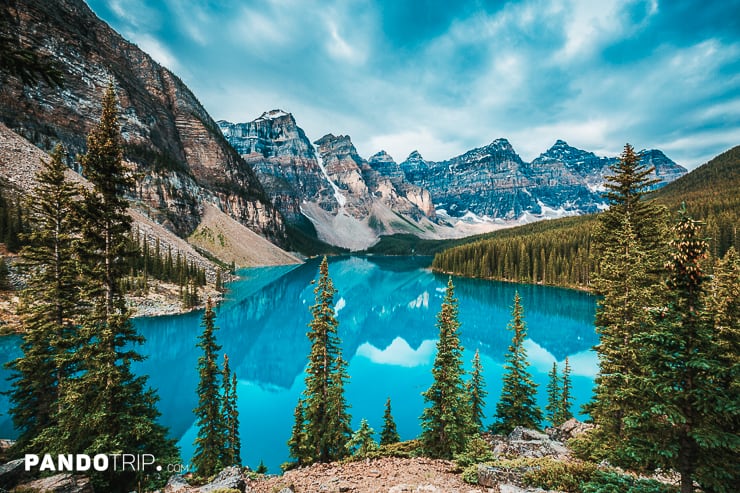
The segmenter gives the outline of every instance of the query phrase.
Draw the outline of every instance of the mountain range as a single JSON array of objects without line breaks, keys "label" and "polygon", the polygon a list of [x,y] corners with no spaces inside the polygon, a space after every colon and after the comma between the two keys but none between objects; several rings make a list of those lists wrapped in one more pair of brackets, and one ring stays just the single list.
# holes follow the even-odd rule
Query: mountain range
[{"label": "mountain range", "polygon": [[[382,235],[410,233],[421,238],[453,238],[544,218],[593,212],[606,206],[600,192],[613,159],[571,147],[561,140],[530,163],[524,162],[506,139],[496,139],[492,143],[441,162],[426,161],[415,151],[399,164],[383,150],[367,159],[360,157],[349,136],[328,134],[312,142],[290,113],[273,109],[246,123],[215,122],[184,82],[98,18],[82,0],[20,0],[0,5],[5,39],[48,60],[63,79],[61,87],[41,81],[32,83],[0,67],[0,121],[19,136],[45,151],[62,142],[69,153],[69,166],[79,172],[74,156],[86,152],[85,136],[98,120],[104,87],[113,82],[119,97],[125,161],[138,181],[129,196],[133,211],[157,225],[165,245],[184,237],[206,254],[242,265],[285,261],[289,256],[279,249],[296,250],[295,232],[352,250],[366,249]],[[664,184],[687,172],[656,149],[643,153],[643,161],[656,166],[656,175]],[[251,257],[241,238],[249,237],[248,230],[274,243],[276,249],[262,258]],[[4,162],[6,183],[13,173],[14,162]],[[30,185],[12,184],[22,192]]]},{"label": "mountain range", "polygon": [[[534,220],[595,212],[606,207],[603,184],[617,157],[598,157],[594,153],[571,147],[561,139],[530,163],[524,162],[506,139],[500,138],[487,145],[441,162],[426,161],[416,150],[399,164],[383,150],[366,160],[359,156],[349,136],[328,134],[312,143],[291,114],[281,110],[272,110],[249,122],[233,123],[221,120],[218,124],[226,138],[243,158],[252,166],[272,201],[288,221],[296,225],[304,225],[308,219],[321,240],[355,250],[370,247],[382,234],[411,233],[422,238],[442,238],[457,237]],[[663,185],[683,175],[687,172],[657,149],[641,151],[643,165],[656,168],[653,175]]]}]

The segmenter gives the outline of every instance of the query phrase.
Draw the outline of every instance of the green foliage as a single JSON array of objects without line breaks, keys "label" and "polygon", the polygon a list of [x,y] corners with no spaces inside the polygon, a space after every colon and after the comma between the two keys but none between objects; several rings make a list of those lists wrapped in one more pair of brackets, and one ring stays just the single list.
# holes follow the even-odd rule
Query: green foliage
[{"label": "green foliage", "polygon": [[[383,237],[373,248],[393,254],[427,253],[436,255],[432,268],[438,271],[474,277],[590,288],[593,279],[599,272],[599,265],[594,260],[597,254],[593,244],[593,234],[597,224],[595,215],[540,222],[455,241],[442,241],[430,248],[425,248],[424,242],[410,238]],[[689,204],[696,218],[706,224],[712,258],[720,258],[731,246],[740,251],[740,238],[737,233],[737,225],[740,221],[740,195],[735,192],[740,186],[740,145],[720,155],[688,174],[650,194],[649,198],[671,210],[676,210],[683,201]]]},{"label": "green foliage", "polygon": [[[151,238],[137,230],[129,235],[127,249],[131,254],[128,259],[128,274],[123,280],[121,288],[124,293],[146,294],[149,287],[148,283],[149,279],[157,279],[162,281],[174,283],[180,286],[180,297],[185,308],[191,308],[199,304],[198,288],[207,285],[205,269],[197,266],[194,261],[188,262],[187,257],[178,250],[173,251],[172,247],[168,246],[166,252],[161,248],[159,239]],[[218,271],[216,280],[217,288],[224,288]]]},{"label": "green foliage", "polygon": [[458,467],[464,469],[472,465],[489,461],[494,459],[493,450],[486,440],[476,433],[468,440],[465,451],[454,456],[454,458]]},{"label": "green foliage", "polygon": [[20,433],[14,448],[19,453],[39,453],[43,448],[31,442],[46,428],[59,423],[57,415],[60,397],[67,389],[67,379],[79,369],[69,353],[77,350],[82,343],[78,331],[77,322],[82,314],[80,299],[81,284],[78,275],[78,260],[75,249],[76,237],[79,233],[74,208],[79,189],[65,179],[64,150],[58,145],[48,161],[42,161],[42,166],[36,176],[38,184],[31,193],[29,201],[29,220],[33,227],[33,231],[24,237],[28,244],[21,250],[21,264],[30,277],[21,297],[22,301],[19,310],[24,330],[22,348],[24,355],[9,365],[14,371],[14,387],[11,395],[13,423]]},{"label": "green foliage", "polygon": [[465,482],[471,484],[478,484],[478,464],[473,464],[466,467],[461,474],[461,479]]},{"label": "green foliage", "polygon": [[0,290],[6,290],[10,289],[9,276],[9,269],[5,260],[5,258],[0,256]]},{"label": "green foliage", "polygon": [[571,410],[572,406],[572,399],[571,392],[572,384],[570,375],[571,373],[571,369],[568,356],[566,356],[564,363],[564,367],[563,371],[561,395],[558,420],[562,423],[574,417]]},{"label": "green foliage", "polygon": [[378,444],[373,437],[375,431],[368,425],[367,420],[362,418],[360,427],[352,436],[345,446],[350,453],[355,457],[360,458],[366,458],[372,452],[378,449]]},{"label": "green foliage", "polygon": [[740,252],[740,238],[737,226],[740,222],[740,196],[737,192],[740,187],[740,145],[721,154],[684,176],[653,193],[650,197],[664,205],[670,210],[678,210],[684,202],[692,212],[692,216],[705,225],[709,247],[708,254],[714,259],[720,259],[731,247]]},{"label": "green foliage", "polygon": [[[505,473],[515,473],[521,476],[521,480],[524,485],[537,488],[567,492],[579,492],[581,483],[590,481],[597,469],[596,463],[574,460],[562,461],[551,457],[531,458],[520,457],[513,459],[498,459],[485,464],[494,467]],[[467,471],[468,477],[473,478],[473,471]],[[477,483],[477,470],[474,477]]]},{"label": "green foliage", "polygon": [[418,440],[407,440],[409,441],[398,442],[381,446],[376,450],[369,453],[368,458],[392,457],[403,458],[408,458],[421,456],[423,454],[422,443]]},{"label": "green foliage", "polygon": [[593,399],[587,410],[599,428],[588,436],[599,444],[594,447],[607,451],[609,459],[627,465],[635,465],[620,452],[624,437],[625,418],[650,404],[641,400],[637,381],[644,369],[639,360],[642,349],[639,337],[652,330],[654,312],[661,304],[664,291],[660,282],[660,273],[667,246],[664,223],[665,212],[663,208],[644,200],[645,189],[654,182],[648,178],[650,170],[641,165],[639,157],[628,143],[605,186],[609,191],[607,195],[611,203],[610,209],[599,215],[597,228],[594,234],[594,248],[599,268],[595,281],[596,291],[604,296],[598,302],[596,318],[596,330],[601,338],[596,348],[599,358],[599,367]]},{"label": "green foliage", "polygon": [[434,380],[430,388],[422,394],[428,405],[420,418],[422,431],[420,438],[426,454],[435,458],[451,458],[456,454],[465,450],[468,435],[473,429],[469,396],[463,380],[464,371],[462,363],[462,347],[460,343],[457,299],[454,295],[454,285],[450,277],[442,306],[437,318],[437,326],[439,330],[439,339],[437,345],[437,352],[432,370]]},{"label": "green foliage", "polygon": [[315,288],[315,303],[311,308],[312,315],[308,335],[311,345],[306,372],[306,387],[296,407],[293,432],[288,443],[292,457],[296,458],[299,465],[314,462],[328,462],[343,458],[347,453],[346,444],[351,434],[350,420],[344,395],[344,386],[347,379],[347,364],[342,357],[340,340],[338,336],[338,322],[335,316],[334,299],[336,292],[329,274],[327,260],[325,256],[319,268],[319,278]]},{"label": "green foliage", "polygon": [[[627,440],[623,450],[624,454],[640,462],[676,470],[681,476],[681,492],[691,492],[695,480],[704,489],[719,492],[729,492],[740,480],[740,437],[737,433],[737,424],[740,420],[738,385],[732,382],[732,375],[737,376],[737,352],[734,356],[734,370],[723,359],[721,328],[715,326],[716,320],[707,310],[707,304],[711,305],[711,296],[708,292],[708,279],[702,266],[708,246],[697,223],[682,209],[675,227],[667,269],[667,286],[669,290],[666,305],[659,313],[653,330],[642,335],[638,341],[641,347],[641,366],[647,369],[640,377],[638,384],[643,393],[640,397],[649,404],[625,420]],[[726,279],[735,285],[740,279]]]},{"label": "green foliage", "polygon": [[0,243],[4,243],[7,250],[14,253],[19,252],[24,243],[23,234],[27,232],[25,217],[26,213],[20,200],[13,201],[6,197],[1,189],[0,192]]},{"label": "green foliage", "polygon": [[676,493],[676,488],[654,480],[639,479],[626,475],[610,471],[602,471],[598,470],[594,472],[589,480],[581,484],[579,491],[582,493]]},{"label": "green foliage", "polygon": [[259,466],[255,469],[255,473],[264,475],[268,473],[268,469],[266,465],[264,464],[263,460],[260,460]]},{"label": "green foliage", "polygon": [[541,412],[536,402],[537,386],[528,370],[529,364],[523,343],[526,337],[526,326],[523,320],[523,310],[518,292],[516,292],[512,314],[512,319],[507,328],[514,333],[506,358],[505,371],[500,399],[496,407],[496,415],[497,421],[493,427],[496,433],[508,434],[517,426],[522,426],[527,428],[538,429],[542,419]]},{"label": "green foliage", "polygon": [[391,410],[391,400],[388,396],[385,406],[383,425],[381,433],[380,445],[388,445],[396,443],[400,441],[400,436],[397,430],[396,424],[393,418]]},{"label": "green foliage", "polygon": [[222,412],[220,390],[218,379],[221,374],[218,368],[217,359],[218,351],[222,348],[216,342],[215,333],[215,314],[210,297],[206,304],[206,309],[203,316],[203,332],[198,338],[197,347],[201,349],[203,353],[198,360],[199,381],[197,389],[199,404],[194,410],[198,432],[197,436],[194,442],[195,447],[192,462],[201,477],[208,477],[212,475],[225,465],[223,461],[225,454],[226,431]]},{"label": "green foliage", "polygon": [[226,466],[241,466],[241,444],[239,432],[239,420],[237,390],[237,378],[236,373],[231,373],[228,356],[224,354],[222,389],[222,397],[221,414],[224,426],[224,439],[222,464]]},{"label": "green foliage", "polygon": [[483,420],[485,417],[483,410],[485,406],[485,398],[487,395],[485,388],[485,381],[483,375],[483,371],[478,348],[476,350],[472,364],[471,378],[467,385],[470,401],[472,422],[479,432],[483,430]]},{"label": "green foliage", "polygon": [[562,399],[561,380],[558,374],[557,367],[557,363],[553,362],[552,370],[548,373],[549,381],[548,379],[547,394],[548,398],[546,408],[545,406],[546,418],[552,427],[557,426],[561,424],[559,412],[560,412]]},{"label": "green foliage", "polygon": [[434,270],[466,276],[526,283],[536,283],[567,286],[589,286],[594,268],[591,252],[591,238],[594,222],[587,219],[579,218],[571,220],[558,229],[529,227],[530,234],[522,232],[515,236],[508,232],[443,251],[435,256],[432,266]]},{"label": "green foliage", "polygon": [[[67,234],[73,238],[74,251],[67,260],[75,262],[75,287],[64,290],[67,296],[77,296],[75,309],[62,317],[70,332],[61,338],[58,330],[44,331],[46,335],[31,344],[37,349],[44,345],[49,348],[50,337],[61,340],[56,349],[63,348],[63,358],[56,358],[51,376],[66,375],[61,387],[57,384],[54,419],[33,438],[32,445],[53,455],[62,453],[111,454],[133,451],[152,454],[163,464],[179,461],[174,441],[167,439],[167,430],[157,423],[156,394],[146,387],[146,377],[136,377],[131,370],[131,363],[142,359],[135,346],[144,342],[131,323],[120,288],[120,282],[127,270],[127,241],[131,220],[127,213],[128,203],[123,196],[130,182],[122,163],[115,91],[112,84],[104,94],[101,121],[88,135],[87,152],[80,160],[92,187],[82,192],[82,200],[67,219],[74,219],[82,231],[78,233],[69,225],[59,228],[55,234],[58,242]],[[102,491],[128,491],[138,482],[153,488],[167,480],[163,474],[152,471],[111,471],[92,473],[93,486]],[[56,180],[64,177],[61,160],[53,156]],[[44,244],[44,239],[37,237],[28,252]],[[35,289],[58,289],[58,285],[41,288],[33,281]],[[37,300],[27,304],[32,313]],[[46,218],[54,216],[45,210]]]}]

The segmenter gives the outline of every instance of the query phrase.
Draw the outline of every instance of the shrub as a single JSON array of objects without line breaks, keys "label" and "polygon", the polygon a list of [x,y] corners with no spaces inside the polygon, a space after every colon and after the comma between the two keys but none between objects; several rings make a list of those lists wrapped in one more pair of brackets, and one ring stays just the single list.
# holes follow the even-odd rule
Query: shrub
[{"label": "shrub", "polygon": [[421,443],[417,440],[409,440],[407,441],[390,444],[382,445],[377,449],[368,453],[367,457],[372,458],[389,457],[406,458],[417,457],[421,455]]},{"label": "shrub", "polygon": [[461,475],[462,480],[467,483],[472,484],[478,484],[478,464],[474,464],[467,466],[464,470]]},{"label": "shrub", "polygon": [[493,452],[489,444],[479,435],[475,434],[469,439],[464,452],[460,454],[455,455],[455,460],[459,469],[464,469],[472,465],[493,460],[494,458]]},{"label": "shrub", "polygon": [[[555,490],[567,492],[578,492],[582,483],[590,480],[597,467],[594,463],[577,460],[563,461],[549,457],[537,458],[530,458],[520,457],[513,459],[500,459],[486,463],[487,464],[507,472],[509,471],[517,473],[521,478],[521,482],[525,485],[550,490]],[[472,471],[471,466],[463,472],[468,478],[477,480],[477,470]]]},{"label": "shrub", "polygon": [[584,482],[581,486],[582,493],[673,493],[678,492],[676,488],[672,486],[664,484],[654,480],[638,479],[622,474],[610,471],[596,471],[588,482]]}]

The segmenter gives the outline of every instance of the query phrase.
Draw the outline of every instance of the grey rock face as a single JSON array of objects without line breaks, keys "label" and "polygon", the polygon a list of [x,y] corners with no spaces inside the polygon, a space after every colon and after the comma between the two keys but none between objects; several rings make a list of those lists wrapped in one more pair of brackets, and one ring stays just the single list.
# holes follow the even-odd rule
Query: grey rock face
[{"label": "grey rock face", "polygon": [[18,459],[0,465],[0,488],[4,488],[9,489],[24,479],[29,477],[29,474],[25,470],[25,459]]},{"label": "grey rock face", "polygon": [[[408,181],[429,190],[436,208],[445,210],[450,216],[459,217],[470,211],[479,216],[487,216],[491,218],[514,219],[525,213],[540,215],[546,212],[557,215],[589,213],[595,212],[605,206],[605,200],[602,196],[603,184],[617,158],[598,157],[593,153],[572,147],[562,140],[557,140],[553,146],[530,163],[523,162],[506,139],[497,139],[487,146],[472,150],[460,156],[441,162],[425,161],[416,150],[400,165]],[[685,174],[686,170],[669,159],[660,151],[643,151],[642,163],[656,168],[654,176],[665,184]]]},{"label": "grey rock face", "polygon": [[237,151],[255,170],[272,201],[291,223],[299,225],[306,220],[301,208],[306,203],[317,206],[331,217],[340,214],[346,214],[380,232],[385,232],[382,220],[371,220],[376,204],[382,204],[394,212],[414,220],[435,215],[430,193],[406,181],[403,172],[390,156],[381,152],[370,162],[360,157],[349,136],[328,134],[317,140],[312,145],[291,114],[273,109],[250,122],[242,123],[218,122],[219,126],[225,137]]},{"label": "grey rock face", "polygon": [[251,165],[274,205],[280,210],[289,222],[295,223],[301,221],[300,205],[302,200],[317,201],[324,210],[335,210],[337,206],[330,186],[320,168],[314,148],[302,129],[297,125],[293,115],[279,110],[273,110],[250,122],[242,123],[218,122],[219,127],[228,141],[245,160]]},{"label": "grey rock face", "polygon": [[35,491],[47,493],[95,493],[88,477],[68,474],[60,474],[30,482],[17,486],[17,489],[23,491]]},{"label": "grey rock face", "polygon": [[243,492],[246,484],[242,473],[238,467],[232,466],[226,468],[217,474],[215,478],[209,483],[201,487],[198,491],[200,493],[206,493],[215,491],[221,489],[235,489]]},{"label": "grey rock face", "polygon": [[45,52],[65,77],[63,89],[41,83],[30,86],[15,78],[0,74],[0,121],[41,148],[49,150],[57,143],[62,143],[71,157],[85,152],[87,134],[99,120],[103,92],[111,81],[115,85],[120,107],[119,118],[124,144],[124,155],[137,177],[136,189],[130,191],[130,199],[151,217],[182,237],[188,236],[199,224],[201,216],[200,204],[205,201],[213,203],[246,226],[274,241],[282,243],[285,238],[283,219],[269,202],[257,177],[249,166],[226,142],[216,124],[194,95],[179,78],[134,45],[124,39],[93,13],[83,0],[25,0],[21,2],[4,2],[0,4],[0,16],[11,20],[12,33],[27,47]]}]

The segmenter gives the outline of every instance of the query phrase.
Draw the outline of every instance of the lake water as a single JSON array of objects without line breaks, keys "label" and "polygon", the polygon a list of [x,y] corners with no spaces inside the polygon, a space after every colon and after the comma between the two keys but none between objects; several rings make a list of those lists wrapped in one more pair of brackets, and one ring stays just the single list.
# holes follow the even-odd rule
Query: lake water
[{"label": "lake water", "polygon": [[[335,298],[344,357],[349,361],[350,380],[345,388],[355,430],[364,417],[379,434],[386,398],[391,397],[394,416],[402,439],[412,439],[420,433],[419,418],[425,405],[420,393],[429,387],[437,337],[436,316],[442,303],[447,277],[429,271],[430,257],[340,257],[330,259],[330,274],[338,291]],[[217,309],[217,338],[237,375],[243,462],[254,469],[262,459],[272,473],[279,472],[279,465],[288,459],[287,442],[293,422],[293,410],[304,385],[304,369],[310,346],[306,333],[314,298],[312,280],[318,276],[318,259],[301,265],[240,270],[241,280],[231,284],[227,298]],[[539,385],[539,403],[545,408],[547,375],[554,362],[570,358],[575,401],[574,413],[590,398],[598,361],[591,348],[597,341],[593,324],[596,298],[586,293],[556,288],[455,278],[461,324],[460,337],[465,350],[464,357],[468,370],[475,351],[479,349],[487,383],[486,422],[490,422],[500,390],[504,359],[512,334],[506,330],[516,289],[521,295],[528,332],[526,345],[534,379]],[[197,404],[196,338],[201,332],[202,311],[184,315],[134,320],[147,342],[140,350],[148,359],[133,368],[139,373],[149,374],[149,384],[158,391],[162,420],[179,443],[185,463],[191,458],[196,432],[192,410]],[[0,338],[0,364],[18,355],[18,337]],[[0,395],[0,438],[14,435],[7,413],[7,397]],[[8,389],[5,370],[0,370],[0,391]]]}]

